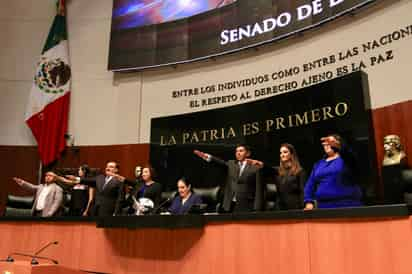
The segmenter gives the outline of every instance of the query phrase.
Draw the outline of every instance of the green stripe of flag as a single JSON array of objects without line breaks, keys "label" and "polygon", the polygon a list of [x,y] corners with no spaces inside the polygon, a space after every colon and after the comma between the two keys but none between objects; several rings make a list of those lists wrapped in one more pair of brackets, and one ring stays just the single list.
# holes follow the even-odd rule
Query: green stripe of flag
[{"label": "green stripe of flag", "polygon": [[66,16],[64,15],[57,14],[54,19],[53,23],[49,32],[46,42],[42,51],[42,54],[51,48],[55,46],[63,40],[67,40],[67,31],[66,20]]}]

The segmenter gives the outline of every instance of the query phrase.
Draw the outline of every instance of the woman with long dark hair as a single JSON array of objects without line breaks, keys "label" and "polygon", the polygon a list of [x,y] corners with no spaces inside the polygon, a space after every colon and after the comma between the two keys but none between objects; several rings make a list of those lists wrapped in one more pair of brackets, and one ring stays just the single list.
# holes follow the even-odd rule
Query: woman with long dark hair
[{"label": "woman with long dark hair", "polygon": [[277,174],[275,182],[278,190],[279,208],[283,210],[288,209],[299,209],[303,208],[303,191],[304,185],[306,178],[306,174],[301,166],[296,150],[292,144],[285,143],[280,146],[280,163]]},{"label": "woman with long dark hair", "polygon": [[78,169],[77,176],[67,175],[68,178],[57,176],[57,179],[60,181],[73,186],[71,193],[71,198],[70,202],[69,215],[72,216],[87,216],[92,215],[92,204],[94,200],[95,192],[95,188],[82,184],[74,183],[78,180],[82,178],[86,178],[90,176],[90,167],[86,164],[82,164]]},{"label": "woman with long dark hair", "polygon": [[299,209],[303,208],[303,190],[306,177],[305,172],[301,166],[295,147],[291,144],[287,143],[280,144],[279,155],[279,166],[275,167],[271,167],[258,160],[248,159],[250,163],[262,168],[265,173],[269,172],[274,179],[277,189],[278,206],[280,210]]}]

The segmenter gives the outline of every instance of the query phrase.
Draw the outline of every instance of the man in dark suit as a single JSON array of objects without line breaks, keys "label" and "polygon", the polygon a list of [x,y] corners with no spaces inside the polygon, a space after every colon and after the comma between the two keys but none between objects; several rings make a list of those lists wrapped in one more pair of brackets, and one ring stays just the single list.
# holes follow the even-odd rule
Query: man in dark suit
[{"label": "man in dark suit", "polygon": [[227,168],[227,175],[224,187],[223,209],[227,212],[237,212],[258,211],[263,209],[263,187],[259,175],[258,168],[247,163],[246,158],[250,157],[251,152],[249,147],[245,145],[239,145],[236,147],[235,156],[236,160],[224,161],[209,154],[195,150],[194,153],[201,158],[207,161],[216,163]]},{"label": "man in dark suit", "polygon": [[81,178],[77,183],[89,185],[96,188],[96,192],[94,210],[94,214],[97,216],[111,216],[115,215],[118,211],[120,206],[120,200],[121,188],[123,184],[117,179],[112,175],[118,173],[119,169],[119,164],[114,161],[108,161],[106,164],[105,173],[97,176],[93,178]]}]

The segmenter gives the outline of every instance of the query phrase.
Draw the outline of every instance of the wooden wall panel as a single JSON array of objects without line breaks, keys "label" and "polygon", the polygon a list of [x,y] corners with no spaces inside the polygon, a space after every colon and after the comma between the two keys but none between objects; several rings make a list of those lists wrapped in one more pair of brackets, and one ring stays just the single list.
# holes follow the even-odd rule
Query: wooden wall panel
[{"label": "wooden wall panel", "polygon": [[[106,161],[111,160],[117,160],[120,164],[121,168],[120,173],[133,179],[135,166],[149,163],[150,144],[129,144],[127,145],[91,146],[70,147],[65,151],[60,159],[50,168],[69,167],[76,167],[83,163],[87,163],[92,167],[104,168]],[[372,111],[375,140],[378,166],[379,172],[383,156],[383,137],[389,134],[396,134],[400,136],[408,157],[408,165],[412,167],[412,138],[411,120],[412,114],[412,101],[408,101],[376,109]],[[0,175],[0,181],[2,185],[0,192],[0,211],[4,206],[6,195],[10,193],[21,195],[28,195],[29,193],[23,191],[11,182],[12,176],[19,176],[29,181],[37,182],[38,178],[39,159],[36,147],[18,146],[0,146],[0,161],[3,171]],[[382,197],[382,183],[380,179],[377,182],[378,196]]]},{"label": "wooden wall panel", "polygon": [[412,167],[412,101],[408,101],[406,102],[400,103],[385,107],[373,110],[373,120],[375,131],[375,137],[377,149],[378,162],[381,163],[383,159],[384,154],[383,147],[383,137],[390,134],[395,134],[400,136],[405,151],[408,156],[408,165]]},{"label": "wooden wall panel", "polygon": [[38,172],[40,161],[37,152],[37,147],[13,146],[0,146],[0,165],[2,170],[0,174],[0,214],[1,214],[6,202],[7,194],[11,193],[18,195],[31,195],[31,193],[20,188],[12,179],[13,177],[18,176],[37,184],[38,178]]},{"label": "wooden wall panel", "polygon": [[411,272],[409,260],[408,249],[412,248],[412,237],[406,235],[411,232],[409,226],[411,221],[407,219],[383,219],[381,220],[366,220],[358,221],[354,220],[340,221],[314,221],[309,224],[310,244],[311,274],[330,274],[365,273],[384,274],[388,273],[395,274],[406,274]]},{"label": "wooden wall panel", "polygon": [[61,159],[51,167],[58,167],[56,168],[67,167],[76,167],[82,164],[86,163],[91,167],[101,168],[103,170],[107,161],[116,160],[120,165],[120,174],[133,178],[134,176],[134,170],[136,165],[143,165],[149,163],[149,155],[150,145],[146,144],[129,144],[127,145],[95,146],[91,146],[71,147],[67,148]]},{"label": "wooden wall panel", "polygon": [[[141,165],[149,163],[149,155],[150,145],[146,144],[130,144],[128,145],[92,146],[68,147],[57,162],[42,170],[65,167],[77,167],[81,164],[86,163],[93,167],[104,169],[106,161],[111,160],[117,160],[120,164],[121,170],[121,174],[134,179],[134,169],[136,165]],[[38,174],[40,162],[37,151],[37,147],[27,146],[0,146],[0,164],[3,170],[0,174],[0,180],[1,184],[0,193],[0,215],[3,212],[7,196],[7,194],[24,195],[31,195],[31,193],[23,190],[11,180],[12,177],[17,176],[34,183],[38,183]]]},{"label": "wooden wall panel", "polygon": [[208,224],[202,229],[97,229],[93,223],[14,222],[0,222],[0,233],[2,240],[0,244],[0,258],[4,258],[12,251],[32,252],[49,241],[59,241],[59,245],[51,246],[42,255],[57,259],[62,266],[94,272],[124,274],[134,273],[149,274],[187,274],[212,274],[216,273],[237,274],[262,273],[285,274],[344,274],[348,273],[355,274],[373,273],[378,274],[410,274],[410,251],[412,247],[412,217],[407,218],[375,219],[304,220],[295,222],[283,221],[262,221]]},{"label": "wooden wall panel", "polygon": [[[380,175],[381,165],[384,157],[383,140],[384,136],[391,134],[399,135],[405,151],[408,156],[408,166],[412,169],[412,101],[408,101],[373,110],[372,114],[375,134],[375,138],[377,158],[379,173]],[[379,188],[382,196],[383,188],[381,178],[379,178]]]}]

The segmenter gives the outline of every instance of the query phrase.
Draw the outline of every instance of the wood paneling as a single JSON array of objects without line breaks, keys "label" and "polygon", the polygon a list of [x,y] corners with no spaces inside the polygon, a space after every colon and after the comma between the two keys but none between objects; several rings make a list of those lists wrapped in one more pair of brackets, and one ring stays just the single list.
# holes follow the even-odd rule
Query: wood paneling
[{"label": "wood paneling", "polygon": [[[147,144],[131,144],[129,145],[92,146],[68,147],[59,160],[46,169],[50,169],[64,167],[77,167],[81,164],[86,163],[91,167],[104,169],[106,161],[111,160],[119,161],[121,174],[134,179],[134,169],[136,165],[140,165],[147,164],[149,160],[149,152],[150,146]],[[0,181],[2,185],[0,189],[0,214],[2,213],[6,200],[7,194],[26,195],[32,194],[23,190],[12,181],[12,177],[20,177],[30,182],[38,183],[38,174],[40,162],[36,147],[28,146],[0,146],[0,164],[2,168],[0,175]]]},{"label": "wood paneling", "polygon": [[410,250],[412,250],[412,219],[407,217],[387,219],[351,219],[284,221],[262,221],[227,223],[214,223],[206,225],[203,229],[104,229],[96,228],[93,223],[14,222],[0,222],[0,233],[2,240],[0,244],[0,258],[4,258],[11,252],[32,252],[50,241],[59,241],[59,245],[53,245],[41,254],[58,260],[60,265],[76,269],[97,272],[123,274],[133,273],[152,274],[187,274],[212,274],[216,273],[235,274],[263,273],[276,274],[362,274],[366,273],[383,274],[410,274]]},{"label": "wood paneling", "polygon": [[75,270],[65,267],[57,265],[52,264],[42,263],[38,265],[31,265],[30,261],[26,260],[19,260],[12,263],[6,262],[0,262],[0,273],[7,273],[30,274],[85,274],[86,272]]},{"label": "wood paneling", "polygon": [[[412,119],[412,100],[400,103],[373,110],[372,115],[373,119],[376,148],[377,157],[379,173],[380,175],[381,164],[384,158],[383,139],[386,135],[394,134],[399,135],[405,151],[408,156],[408,167],[412,167]],[[379,189],[382,196],[383,189],[381,179],[379,177]]]},{"label": "wood paneling", "polygon": [[52,168],[59,167],[76,167],[86,162],[90,167],[94,167],[104,169],[106,162],[112,160],[117,161],[120,165],[120,173],[125,176],[133,178],[134,176],[134,170],[136,165],[143,165],[149,163],[149,154],[150,146],[147,144],[131,144],[127,145],[96,146],[68,147],[59,161],[52,166]]},{"label": "wood paneling", "polygon": [[408,253],[407,249],[411,247],[412,242],[410,236],[406,235],[412,231],[407,225],[411,223],[407,219],[389,220],[378,220],[359,221],[338,222],[332,221],[314,221],[309,224],[311,242],[309,247],[311,262],[311,273],[322,274],[372,273],[381,274],[386,273],[403,274],[410,273],[410,264],[408,261]]},{"label": "wood paneling", "polygon": [[12,179],[12,178],[17,176],[37,184],[38,178],[38,173],[40,161],[37,151],[37,147],[9,146],[0,146],[0,164],[2,171],[0,174],[0,214],[2,214],[5,205],[7,194],[26,195],[31,195],[31,193],[21,189]]},{"label": "wood paneling", "polygon": [[[120,173],[133,179],[135,166],[145,164],[149,162],[150,144],[130,144],[128,145],[92,146],[68,147],[60,159],[50,168],[69,167],[76,167],[84,163],[88,163],[91,167],[104,168],[106,161],[111,160],[115,160],[119,162],[121,167]],[[29,181],[37,182],[38,178],[39,160],[36,147],[16,146],[0,146],[0,163],[3,169],[0,178],[2,186],[0,192],[0,209],[4,207],[5,200],[7,193],[18,194],[28,194],[17,187],[10,179],[14,176],[19,176]],[[408,101],[376,109],[372,111],[378,167],[379,170],[383,159],[383,137],[389,134],[396,134],[400,136],[407,155],[412,155],[412,131],[409,119],[412,117],[412,101]],[[379,179],[376,184],[378,196],[382,197],[382,181]],[[412,156],[408,158],[408,163],[412,168]]]}]

